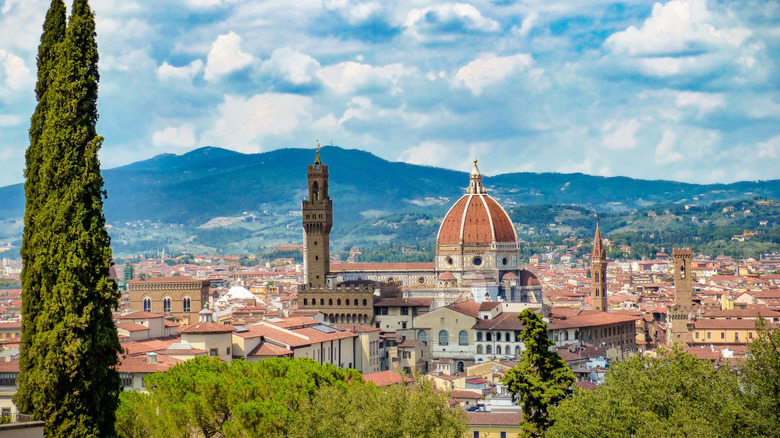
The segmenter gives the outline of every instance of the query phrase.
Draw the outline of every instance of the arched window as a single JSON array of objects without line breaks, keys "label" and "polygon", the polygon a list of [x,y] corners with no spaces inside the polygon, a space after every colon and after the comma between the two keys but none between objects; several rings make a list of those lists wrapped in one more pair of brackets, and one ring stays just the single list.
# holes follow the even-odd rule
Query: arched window
[{"label": "arched window", "polygon": [[144,312],[151,312],[151,298],[147,297],[146,296],[143,300],[143,306]]},{"label": "arched window", "polygon": [[171,311],[171,301],[170,297],[165,297],[163,301],[163,313],[170,313]]},{"label": "arched window", "polygon": [[509,355],[512,354],[512,350],[511,345],[506,345],[505,350],[505,354]]},{"label": "arched window", "polygon": [[365,299],[363,299],[363,306],[366,306],[367,304],[367,300]]},{"label": "arched window", "polygon": [[521,351],[520,352],[520,348],[521,347],[517,346],[515,348],[515,355],[518,356],[520,355]]},{"label": "arched window", "polygon": [[492,347],[491,345],[487,345],[486,348],[486,354],[492,354]]},{"label": "arched window", "polygon": [[319,187],[317,182],[316,180],[313,184],[312,189],[312,196],[313,200],[318,200],[319,198]]},{"label": "arched window", "polygon": [[477,345],[476,352],[476,354],[480,355],[483,354],[483,346],[481,345]]},{"label": "arched window", "polygon": [[324,306],[324,299],[321,298],[320,301],[320,305],[323,306]]},{"label": "arched window", "polygon": [[477,331],[476,340],[478,342],[482,342],[483,340],[483,334],[480,330],[478,333]]},{"label": "arched window", "polygon": [[307,299],[305,297],[303,300],[303,305],[307,305],[308,303]]},{"label": "arched window", "polygon": [[445,330],[441,330],[439,333],[439,344],[442,345],[448,345],[449,338],[448,336],[448,332]]},{"label": "arched window", "polygon": [[500,345],[496,347],[496,354],[498,355],[502,354],[502,349]]},{"label": "arched window", "polygon": [[486,341],[491,342],[492,340],[492,334],[491,332],[487,332],[486,335]]},{"label": "arched window", "polygon": [[465,366],[463,361],[459,361],[457,365],[457,371],[461,373],[464,372]]},{"label": "arched window", "polygon": [[459,334],[459,345],[464,346],[469,344],[468,335],[468,334],[465,330],[461,330]]},{"label": "arched window", "polygon": [[427,344],[427,333],[423,330],[417,332],[417,340]]},{"label": "arched window", "polygon": [[331,306],[333,305],[333,300],[331,299],[328,300],[328,305]]},{"label": "arched window", "polygon": [[337,299],[337,305],[340,306],[341,306],[341,299]]},{"label": "arched window", "polygon": [[185,297],[184,299],[183,297],[183,312],[190,312],[191,310],[191,300],[189,297]]}]

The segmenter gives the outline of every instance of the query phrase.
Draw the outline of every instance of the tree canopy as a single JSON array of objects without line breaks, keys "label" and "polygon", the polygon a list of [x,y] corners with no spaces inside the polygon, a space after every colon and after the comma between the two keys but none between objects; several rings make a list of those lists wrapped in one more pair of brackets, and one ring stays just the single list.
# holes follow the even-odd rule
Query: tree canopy
[{"label": "tree canopy", "polygon": [[636,356],[613,366],[608,373],[602,386],[594,391],[580,391],[551,410],[551,418],[554,424],[547,430],[546,437],[622,437],[629,436],[642,437],[663,436],[698,437],[749,437],[772,436],[758,411],[749,408],[749,398],[741,389],[740,377],[729,366],[715,367],[710,361],[700,360],[676,347],[662,352],[658,357]]},{"label": "tree canopy", "polygon": [[573,372],[555,351],[550,350],[555,344],[548,336],[548,330],[540,315],[525,309],[518,316],[524,327],[520,336],[526,348],[518,364],[507,372],[503,380],[512,395],[513,400],[522,404],[524,421],[522,431],[527,436],[539,436],[554,422],[548,416],[548,409],[562,401],[572,393],[575,380]]},{"label": "tree canopy", "polygon": [[328,364],[321,365],[309,359],[269,359],[254,363],[236,360],[228,364],[204,357],[193,359],[173,367],[166,372],[148,375],[143,383],[149,390],[148,394],[129,392],[123,393],[117,415],[117,431],[120,437],[188,437],[194,431],[205,437],[288,437],[363,437],[460,437],[465,429],[462,413],[450,409],[443,397],[434,393],[430,385],[420,385],[411,390],[400,386],[377,388],[372,384],[366,384],[356,370],[345,370]]}]

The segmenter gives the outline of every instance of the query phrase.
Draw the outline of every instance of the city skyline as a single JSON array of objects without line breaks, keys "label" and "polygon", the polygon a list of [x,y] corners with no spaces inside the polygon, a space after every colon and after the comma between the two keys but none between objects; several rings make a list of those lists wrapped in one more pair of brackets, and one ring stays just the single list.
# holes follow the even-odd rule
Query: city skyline
[{"label": "city skyline", "polygon": [[[570,172],[703,183],[780,178],[776,160],[780,155],[780,101],[777,89],[780,52],[780,10],[762,1],[731,3],[697,0],[674,0],[662,3],[593,1],[585,8],[574,2],[363,2],[345,0],[282,2],[227,0],[158,1],[153,8],[134,1],[93,0],[101,58],[98,132],[107,138],[100,156],[105,169],[166,153],[182,153],[204,146],[216,146],[251,154],[286,147],[314,147],[315,141],[368,151],[386,159],[469,171],[475,155],[486,175],[514,172]],[[30,116],[34,106],[35,54],[48,1],[6,0],[0,8],[0,158],[4,163],[0,186],[21,182]]]}]

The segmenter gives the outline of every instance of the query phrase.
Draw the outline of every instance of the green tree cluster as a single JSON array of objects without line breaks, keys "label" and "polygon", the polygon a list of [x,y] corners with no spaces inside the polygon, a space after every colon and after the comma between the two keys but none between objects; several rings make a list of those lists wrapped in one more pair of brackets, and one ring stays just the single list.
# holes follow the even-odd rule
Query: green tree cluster
[{"label": "green tree cluster", "polygon": [[523,412],[522,436],[540,436],[555,422],[549,415],[549,409],[564,400],[572,394],[575,378],[573,372],[553,349],[554,343],[548,336],[548,329],[541,316],[525,308],[518,316],[524,327],[520,337],[524,344],[525,350],[518,364],[506,372],[503,382],[511,393],[514,401],[521,403]]},{"label": "green tree cluster", "polygon": [[24,266],[22,276],[22,333],[19,386],[15,401],[20,410],[46,421],[46,436],[112,437],[120,383],[115,367],[120,347],[111,311],[118,305],[118,293],[109,273],[112,256],[102,210],[104,192],[97,154],[103,139],[96,134],[98,79],[98,58],[94,16],[86,0],[74,0],[67,26],[65,20],[65,6],[61,0],[53,0],[45,20],[38,58],[37,106],[31,123],[25,182],[26,204],[22,254]]},{"label": "green tree cluster", "polygon": [[602,386],[597,391],[579,391],[573,396],[551,409],[550,416],[554,423],[547,431],[546,437],[625,437],[685,436],[708,437],[780,437],[780,330],[770,327],[766,321],[760,319],[757,324],[758,337],[749,346],[749,354],[745,363],[733,370],[727,362],[716,368],[710,361],[700,360],[677,347],[664,351],[657,357],[636,356],[611,368]]},{"label": "green tree cluster", "polygon": [[148,394],[124,392],[117,414],[117,431],[120,437],[187,437],[191,436],[216,437],[404,437],[461,437],[466,428],[462,413],[449,408],[444,398],[433,391],[431,385],[420,385],[410,389],[399,386],[380,388],[364,383],[360,373],[354,370],[345,370],[328,364],[321,365],[309,359],[269,359],[254,363],[236,360],[228,364],[207,358],[196,358],[165,371],[147,376],[143,384],[150,389]]}]

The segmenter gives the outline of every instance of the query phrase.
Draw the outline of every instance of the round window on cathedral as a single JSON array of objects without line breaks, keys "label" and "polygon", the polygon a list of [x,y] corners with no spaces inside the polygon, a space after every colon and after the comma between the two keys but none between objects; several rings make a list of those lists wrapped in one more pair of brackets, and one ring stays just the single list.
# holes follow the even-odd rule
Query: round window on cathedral
[{"label": "round window on cathedral", "polygon": [[419,277],[418,279],[418,283],[420,284],[424,284],[425,282],[425,278],[423,277]]},{"label": "round window on cathedral", "polygon": [[478,266],[480,266],[482,263],[482,258],[480,257],[474,257],[472,261],[473,265]]},{"label": "round window on cathedral", "polygon": [[503,258],[502,261],[502,265],[506,266],[508,264],[508,260],[507,258]]},{"label": "round window on cathedral", "polygon": [[445,261],[448,266],[452,266],[453,264],[453,260],[450,256],[446,257]]}]

